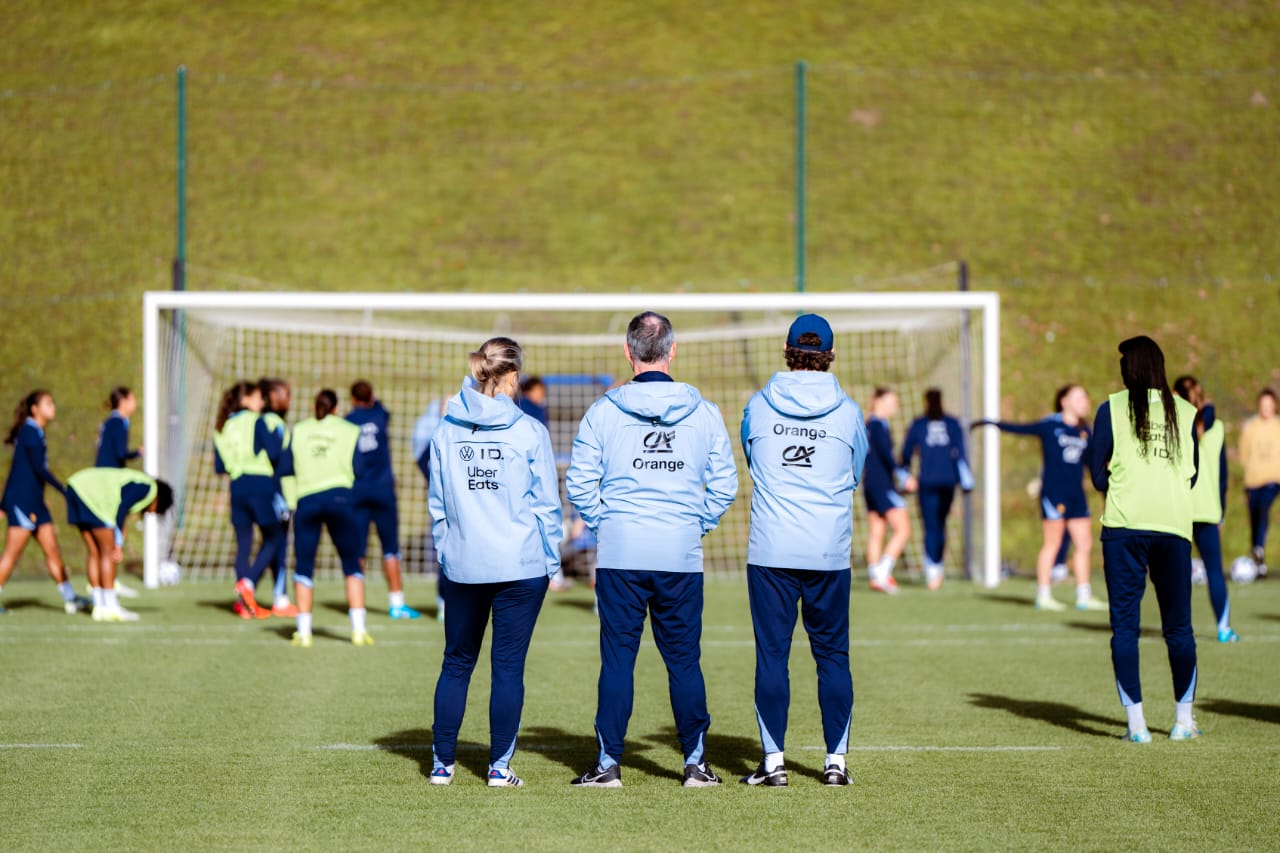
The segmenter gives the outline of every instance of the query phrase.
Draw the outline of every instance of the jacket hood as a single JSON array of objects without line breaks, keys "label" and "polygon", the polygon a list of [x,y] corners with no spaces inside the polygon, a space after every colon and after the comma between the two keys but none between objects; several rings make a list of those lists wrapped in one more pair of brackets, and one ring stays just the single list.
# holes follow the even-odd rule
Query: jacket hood
[{"label": "jacket hood", "polygon": [[778,412],[788,417],[811,418],[826,415],[839,407],[846,397],[836,377],[829,373],[813,371],[789,371],[775,373],[761,392],[767,403]]},{"label": "jacket hood", "polygon": [[448,420],[473,429],[483,429],[490,430],[510,428],[524,415],[509,397],[502,395],[489,397],[465,385],[447,404],[445,416]]},{"label": "jacket hood", "polygon": [[696,410],[703,400],[697,389],[685,383],[677,382],[629,382],[606,393],[606,397],[621,410],[639,419],[659,424],[670,425],[680,422]]}]

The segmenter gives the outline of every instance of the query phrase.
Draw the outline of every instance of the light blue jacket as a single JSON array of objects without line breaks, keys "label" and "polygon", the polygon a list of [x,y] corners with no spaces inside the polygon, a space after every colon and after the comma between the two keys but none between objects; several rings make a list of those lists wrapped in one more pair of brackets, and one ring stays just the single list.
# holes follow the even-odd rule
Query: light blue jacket
[{"label": "light blue jacket", "polygon": [[702,571],[702,536],[715,528],[737,494],[737,472],[728,435],[718,408],[702,398],[696,388],[682,382],[630,382],[609,392],[586,412],[574,442],[566,482],[567,495],[598,540],[597,564],[602,569],[646,570],[689,573]]},{"label": "light blue jacket", "polygon": [[751,504],[748,562],[763,567],[831,571],[849,569],[852,531],[852,495],[861,479],[869,445],[861,409],[845,394],[833,374],[813,371],[778,372],[748,403],[742,420],[741,439],[754,485]]},{"label": "light blue jacket", "polygon": [[520,411],[508,396],[500,395],[491,398],[465,386],[448,403],[443,421],[430,440],[431,470],[428,499],[434,542],[446,578],[457,583],[488,583],[528,579],[555,573],[559,566],[559,542],[562,536],[562,516],[554,456],[547,428]]}]

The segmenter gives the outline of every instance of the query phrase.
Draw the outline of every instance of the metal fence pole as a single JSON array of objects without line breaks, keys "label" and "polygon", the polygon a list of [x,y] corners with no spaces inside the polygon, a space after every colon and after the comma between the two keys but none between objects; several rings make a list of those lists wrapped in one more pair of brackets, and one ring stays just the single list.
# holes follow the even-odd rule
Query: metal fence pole
[{"label": "metal fence pole", "polygon": [[807,67],[805,61],[797,61],[795,68],[795,134],[795,189],[796,199],[795,220],[796,288],[797,292],[804,292],[806,288],[806,73]]}]

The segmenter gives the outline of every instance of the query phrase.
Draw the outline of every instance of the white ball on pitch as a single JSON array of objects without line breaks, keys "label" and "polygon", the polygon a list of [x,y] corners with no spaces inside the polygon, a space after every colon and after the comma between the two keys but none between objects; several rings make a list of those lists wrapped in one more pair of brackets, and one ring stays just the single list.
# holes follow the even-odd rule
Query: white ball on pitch
[{"label": "white ball on pitch", "polygon": [[1233,561],[1230,571],[1233,582],[1243,584],[1251,583],[1258,577],[1258,566],[1250,557],[1242,556]]},{"label": "white ball on pitch", "polygon": [[1191,582],[1196,585],[1205,585],[1207,582],[1207,576],[1203,560],[1194,557],[1191,562]]},{"label": "white ball on pitch", "polygon": [[178,563],[172,560],[165,560],[160,563],[158,573],[158,579],[161,586],[170,586],[178,584],[181,578],[181,569]]}]

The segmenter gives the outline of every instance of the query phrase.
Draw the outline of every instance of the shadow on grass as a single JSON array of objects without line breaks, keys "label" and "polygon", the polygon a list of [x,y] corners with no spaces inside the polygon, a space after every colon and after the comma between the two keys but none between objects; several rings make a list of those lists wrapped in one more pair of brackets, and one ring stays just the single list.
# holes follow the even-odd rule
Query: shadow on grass
[{"label": "shadow on grass", "polygon": [[[375,739],[374,743],[384,750],[411,760],[417,763],[421,775],[425,778],[429,778],[433,768],[433,757],[432,750],[433,736],[430,729],[420,728],[400,731]],[[457,743],[456,763],[483,781],[487,778],[489,749],[487,745],[464,741]]]},{"label": "shadow on grass", "polygon": [[574,608],[591,612],[595,604],[594,599],[571,598],[563,597],[557,597],[552,600],[557,606]]},{"label": "shadow on grass", "polygon": [[[296,624],[291,621],[287,623],[276,623],[269,625],[264,625],[263,632],[274,634],[287,641],[291,641],[296,629]],[[317,639],[350,642],[350,636],[327,628],[319,627],[313,627],[312,636]]]},{"label": "shadow on grass", "polygon": [[213,599],[204,599],[197,601],[197,605],[201,607],[221,611],[236,618],[240,618],[233,609],[235,601],[231,595],[225,598]]},{"label": "shadow on grass", "polygon": [[1197,702],[1197,706],[1213,713],[1236,716],[1263,722],[1280,725],[1280,705],[1268,705],[1242,702],[1224,699],[1210,699]]},{"label": "shadow on grass", "polygon": [[978,597],[983,600],[998,603],[1014,605],[1026,608],[1032,607],[1034,602],[1027,597],[996,593],[980,593]]},{"label": "shadow on grass", "polygon": [[1109,738],[1115,737],[1114,731],[1095,728],[1085,723],[1098,723],[1114,728],[1118,720],[1097,715],[1064,703],[1019,699],[991,694],[971,693],[969,702],[976,707],[1004,711],[1024,718],[1043,722],[1083,734]]},{"label": "shadow on grass", "polygon": [[[722,778],[725,784],[751,773],[758,765],[762,757],[761,744],[758,739],[740,736],[719,734],[713,729],[706,735],[706,759]],[[668,726],[661,732],[645,736],[644,741],[659,746],[670,746],[679,751],[679,741],[675,726]],[[814,771],[815,778],[821,778],[821,770]],[[679,777],[683,779],[683,767]]]},{"label": "shadow on grass", "polygon": [[1280,614],[1260,614],[1259,617],[1261,619],[1271,621],[1280,622]]},{"label": "shadow on grass", "polygon": [[[1074,621],[1065,623],[1066,627],[1074,629],[1098,633],[1111,634],[1111,628],[1109,622],[1093,622]],[[1150,627],[1144,627],[1140,629],[1140,636],[1145,637],[1160,637],[1162,632],[1158,629]]]},{"label": "shadow on grass", "polygon": [[28,609],[39,610],[47,610],[59,612],[63,612],[64,608],[61,604],[56,606],[40,599],[32,598],[16,598],[6,600],[2,602],[6,609],[13,611]]}]

